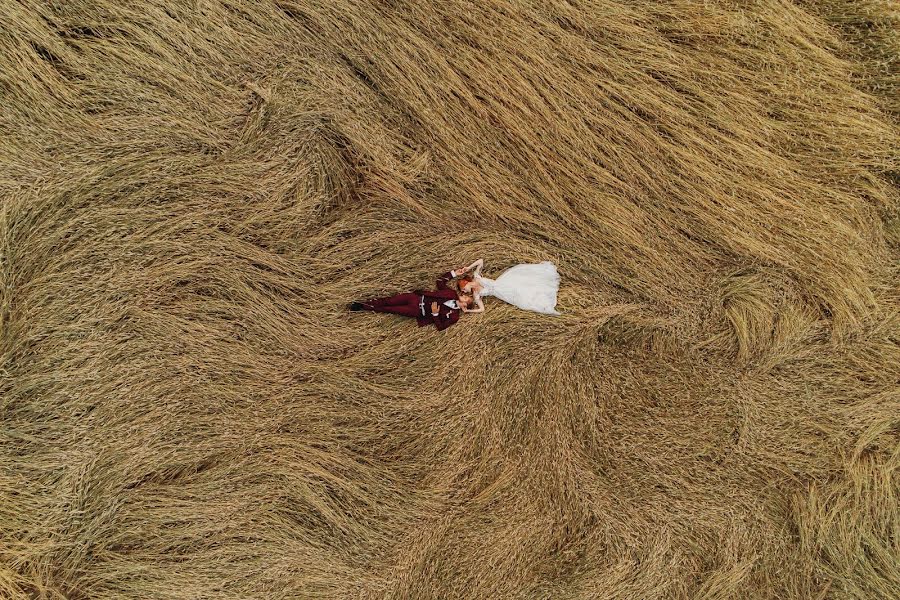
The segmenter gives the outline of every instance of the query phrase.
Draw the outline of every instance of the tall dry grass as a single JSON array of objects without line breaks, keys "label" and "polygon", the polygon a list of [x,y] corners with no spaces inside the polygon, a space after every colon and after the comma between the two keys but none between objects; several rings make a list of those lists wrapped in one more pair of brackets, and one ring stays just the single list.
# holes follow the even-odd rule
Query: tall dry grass
[{"label": "tall dry grass", "polygon": [[[897,4],[886,1],[599,1],[117,0],[0,2],[0,598],[140,599],[249,598],[898,598],[900,587],[900,349]],[[442,334],[382,315],[345,313],[348,300],[425,285],[443,269],[480,256],[492,275],[513,263],[553,259],[563,275],[559,319],[523,312],[497,302]]]}]

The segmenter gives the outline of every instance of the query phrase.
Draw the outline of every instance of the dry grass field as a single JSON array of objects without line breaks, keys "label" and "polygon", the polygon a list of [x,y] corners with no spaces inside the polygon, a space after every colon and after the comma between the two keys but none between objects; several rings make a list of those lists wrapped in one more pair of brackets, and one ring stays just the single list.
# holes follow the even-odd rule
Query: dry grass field
[{"label": "dry grass field", "polygon": [[[0,599],[589,599],[724,598],[900,599],[900,6],[893,0],[672,0],[0,0]],[[553,260],[562,275],[558,318],[525,312],[496,301],[442,333],[390,315],[346,312],[348,301],[429,285],[444,270],[480,257],[489,277],[516,263]]]}]

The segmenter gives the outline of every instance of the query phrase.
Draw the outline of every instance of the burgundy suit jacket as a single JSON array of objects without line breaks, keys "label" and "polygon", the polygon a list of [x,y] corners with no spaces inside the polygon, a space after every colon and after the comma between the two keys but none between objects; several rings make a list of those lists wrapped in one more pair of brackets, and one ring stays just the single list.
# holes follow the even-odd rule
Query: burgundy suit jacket
[{"label": "burgundy suit jacket", "polygon": [[[457,322],[461,314],[461,310],[451,308],[443,304],[446,300],[458,300],[458,293],[447,285],[452,278],[451,272],[447,272],[440,277],[436,283],[437,290],[427,291],[416,290],[415,293],[423,295],[425,300],[425,307],[426,315],[423,317],[417,317],[418,326],[426,326],[433,323],[438,330],[443,330]],[[431,302],[438,302],[439,306],[439,311],[437,317],[431,314]]]}]

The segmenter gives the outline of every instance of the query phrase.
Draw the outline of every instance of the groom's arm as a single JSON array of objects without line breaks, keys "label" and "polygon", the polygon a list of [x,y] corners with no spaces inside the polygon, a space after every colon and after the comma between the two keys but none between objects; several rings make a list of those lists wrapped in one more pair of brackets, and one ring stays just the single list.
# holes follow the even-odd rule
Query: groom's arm
[{"label": "groom's arm", "polygon": [[438,290],[444,290],[449,289],[447,283],[456,276],[456,271],[449,271],[441,276],[437,281],[436,285]]},{"label": "groom's arm", "polygon": [[441,314],[432,318],[438,331],[441,331],[453,325],[458,319],[459,314],[454,311],[441,311]]}]

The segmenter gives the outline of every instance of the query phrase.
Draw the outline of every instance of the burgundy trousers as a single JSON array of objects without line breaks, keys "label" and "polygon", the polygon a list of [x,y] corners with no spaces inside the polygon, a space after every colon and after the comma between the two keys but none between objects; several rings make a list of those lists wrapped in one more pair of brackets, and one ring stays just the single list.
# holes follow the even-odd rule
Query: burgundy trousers
[{"label": "burgundy trousers", "polygon": [[[422,299],[421,295],[413,293],[403,293],[388,297],[369,300],[363,303],[364,307],[369,310],[376,312],[389,313],[411,317],[422,317],[422,312],[420,306]],[[426,311],[430,313],[430,307],[426,307]]]}]

